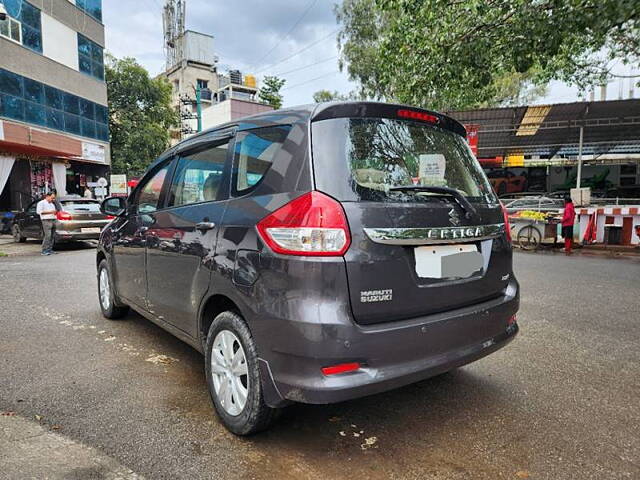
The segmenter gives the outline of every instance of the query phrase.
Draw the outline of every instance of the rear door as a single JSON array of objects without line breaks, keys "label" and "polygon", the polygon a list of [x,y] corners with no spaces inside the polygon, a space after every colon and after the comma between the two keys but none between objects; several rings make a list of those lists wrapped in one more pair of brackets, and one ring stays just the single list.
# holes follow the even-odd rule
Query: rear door
[{"label": "rear door", "polygon": [[152,213],[153,222],[146,234],[147,258],[147,298],[149,311],[154,315],[197,338],[197,314],[200,303],[208,288],[217,238],[229,191],[229,144],[232,137],[227,133],[220,135],[210,135],[210,142],[200,142],[197,148],[179,152],[175,160],[176,165],[164,208]]},{"label": "rear door", "polygon": [[[511,270],[511,247],[504,234],[504,216],[491,187],[461,135],[447,128],[446,119],[423,113],[426,120],[398,118],[395,109],[381,111],[382,116],[373,116],[370,110],[364,117],[327,118],[312,122],[313,163],[317,188],[342,202],[351,229],[352,243],[345,257],[353,313],[357,323],[368,324],[398,320],[460,308],[500,296],[507,285]],[[452,196],[421,191],[393,191],[394,187],[424,186],[452,188],[462,194],[473,208],[466,207]]]},{"label": "rear door", "polygon": [[24,217],[22,221],[22,227],[23,235],[30,238],[42,238],[42,229],[40,217],[37,213],[37,205],[38,201],[34,201],[24,212]]}]

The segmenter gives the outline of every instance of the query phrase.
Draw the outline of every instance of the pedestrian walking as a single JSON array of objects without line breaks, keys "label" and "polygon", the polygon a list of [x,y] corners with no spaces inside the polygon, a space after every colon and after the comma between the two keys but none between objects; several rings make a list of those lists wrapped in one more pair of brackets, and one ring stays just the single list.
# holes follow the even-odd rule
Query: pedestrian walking
[{"label": "pedestrian walking", "polygon": [[54,254],[53,247],[55,228],[56,212],[55,197],[55,193],[51,192],[46,194],[44,198],[39,202],[38,202],[36,211],[40,217],[43,231],[42,255],[49,255]]},{"label": "pedestrian walking", "polygon": [[573,227],[575,220],[575,209],[572,200],[569,196],[565,196],[564,201],[565,204],[563,213],[562,222],[562,234],[564,241],[565,246],[564,250],[567,255],[571,254],[572,247],[573,233]]}]

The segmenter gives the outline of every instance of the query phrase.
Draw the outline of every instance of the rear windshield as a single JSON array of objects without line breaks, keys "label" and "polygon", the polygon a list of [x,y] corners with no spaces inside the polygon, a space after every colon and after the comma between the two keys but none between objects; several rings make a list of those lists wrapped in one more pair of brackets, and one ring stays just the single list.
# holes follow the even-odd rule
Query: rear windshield
[{"label": "rear windshield", "polygon": [[459,135],[440,128],[412,121],[381,118],[337,118],[315,122],[312,129],[314,168],[318,187],[344,201],[353,200],[389,202],[405,202],[428,201],[438,194],[427,192],[402,192],[389,190],[394,187],[417,185],[454,188],[472,202],[496,203],[496,198],[484,173],[470,151],[465,139]]},{"label": "rear windshield", "polygon": [[74,200],[72,201],[61,201],[62,205],[65,211],[71,212],[84,213],[100,213],[100,203],[95,201],[90,201]]}]

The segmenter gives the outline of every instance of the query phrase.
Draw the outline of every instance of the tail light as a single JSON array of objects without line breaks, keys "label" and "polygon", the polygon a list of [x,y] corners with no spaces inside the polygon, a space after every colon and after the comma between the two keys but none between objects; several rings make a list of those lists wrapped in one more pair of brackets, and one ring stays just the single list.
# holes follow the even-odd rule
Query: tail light
[{"label": "tail light", "polygon": [[508,217],[508,213],[504,205],[505,204],[500,203],[503,214],[505,226],[506,236],[509,243],[512,243],[511,230],[511,229]]},{"label": "tail light", "polygon": [[70,213],[61,210],[56,212],[56,216],[57,220],[62,221],[68,221],[72,220],[72,216]]},{"label": "tail light", "polygon": [[258,232],[263,240],[274,252],[287,255],[310,256],[342,256],[350,246],[350,232],[344,211],[340,203],[328,196],[318,191],[312,191],[293,200],[260,221],[257,225]]},{"label": "tail light", "polygon": [[116,218],[115,216],[111,215],[107,215],[106,218],[108,220],[112,220]]},{"label": "tail light", "polygon": [[322,373],[326,376],[332,375],[354,371],[360,369],[360,363],[355,362],[351,363],[347,363],[335,365],[334,366],[324,367],[321,369]]}]

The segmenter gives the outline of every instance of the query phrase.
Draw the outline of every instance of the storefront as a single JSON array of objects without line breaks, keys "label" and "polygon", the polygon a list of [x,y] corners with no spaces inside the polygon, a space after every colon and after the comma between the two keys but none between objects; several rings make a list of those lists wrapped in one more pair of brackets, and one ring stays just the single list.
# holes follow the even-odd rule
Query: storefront
[{"label": "storefront", "polygon": [[64,135],[39,129],[23,124],[0,120],[0,212],[16,211],[27,207],[33,200],[41,198],[44,193],[55,190],[61,195],[74,194],[83,195],[86,187],[92,188],[100,177],[108,178],[109,168],[109,144]]}]

